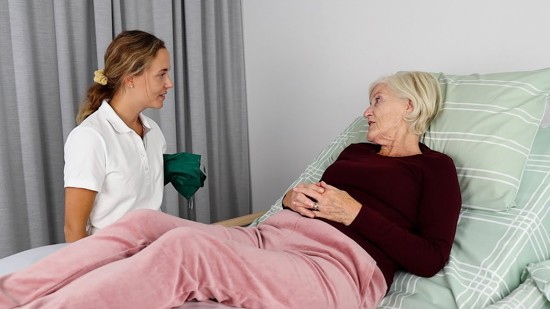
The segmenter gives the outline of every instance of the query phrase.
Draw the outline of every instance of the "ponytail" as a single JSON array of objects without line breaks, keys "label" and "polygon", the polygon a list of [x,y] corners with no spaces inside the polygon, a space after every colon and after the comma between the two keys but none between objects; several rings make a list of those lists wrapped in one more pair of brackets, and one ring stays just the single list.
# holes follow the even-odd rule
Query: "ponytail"
[{"label": "ponytail", "polygon": [[86,98],[80,108],[76,120],[77,124],[79,124],[87,118],[91,114],[98,110],[104,100],[112,97],[114,93],[113,88],[109,87],[109,84],[105,85],[94,83],[88,89],[87,93]]}]

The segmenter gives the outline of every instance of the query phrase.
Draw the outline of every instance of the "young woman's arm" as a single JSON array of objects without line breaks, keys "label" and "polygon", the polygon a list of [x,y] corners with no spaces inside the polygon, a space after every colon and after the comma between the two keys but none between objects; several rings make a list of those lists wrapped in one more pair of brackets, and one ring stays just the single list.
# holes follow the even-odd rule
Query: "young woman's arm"
[{"label": "young woman's arm", "polygon": [[71,187],[67,187],[65,190],[65,214],[64,233],[66,242],[73,242],[78,240],[87,236],[86,226],[93,207],[97,192],[91,190]]}]

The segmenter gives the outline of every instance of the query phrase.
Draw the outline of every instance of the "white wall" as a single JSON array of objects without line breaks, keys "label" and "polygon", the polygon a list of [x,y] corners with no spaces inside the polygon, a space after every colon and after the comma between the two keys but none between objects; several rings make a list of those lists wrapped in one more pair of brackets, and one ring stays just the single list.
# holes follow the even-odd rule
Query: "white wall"
[{"label": "white wall", "polygon": [[368,86],[375,78],[402,70],[442,71],[451,74],[483,73],[538,69],[550,66],[550,0],[474,0],[452,1],[430,0],[408,1],[313,0],[243,0],[244,35],[253,201],[254,211],[266,210],[284,191],[288,186],[330,141],[355,117],[362,114],[368,103]]}]

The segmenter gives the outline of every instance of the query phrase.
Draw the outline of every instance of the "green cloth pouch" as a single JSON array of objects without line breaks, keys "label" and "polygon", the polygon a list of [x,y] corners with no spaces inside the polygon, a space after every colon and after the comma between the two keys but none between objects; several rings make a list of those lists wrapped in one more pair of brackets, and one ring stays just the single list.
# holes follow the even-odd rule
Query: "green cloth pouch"
[{"label": "green cloth pouch", "polygon": [[173,154],[163,154],[164,164],[164,185],[171,183],[177,191],[187,199],[190,199],[200,187],[203,187],[206,175],[201,168],[201,156],[193,153],[180,152]]}]

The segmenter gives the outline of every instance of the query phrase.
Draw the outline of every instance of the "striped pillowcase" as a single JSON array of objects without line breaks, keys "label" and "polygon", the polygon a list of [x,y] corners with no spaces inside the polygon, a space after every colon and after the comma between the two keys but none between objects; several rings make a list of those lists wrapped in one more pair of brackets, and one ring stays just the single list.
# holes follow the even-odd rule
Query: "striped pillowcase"
[{"label": "striped pillowcase", "polygon": [[443,97],[443,109],[433,122],[423,137],[422,142],[432,149],[442,152],[452,157],[456,166],[462,193],[464,208],[494,211],[504,211],[515,206],[514,200],[518,190],[526,161],[543,116],[550,93],[550,69],[533,71],[487,74],[459,75],[433,74],[440,81]]},{"label": "striped pillowcase", "polygon": [[527,266],[527,275],[525,272],[521,275],[524,277],[530,275],[533,279],[538,289],[545,295],[547,300],[550,300],[550,260],[548,260],[538,263],[532,263]]}]

